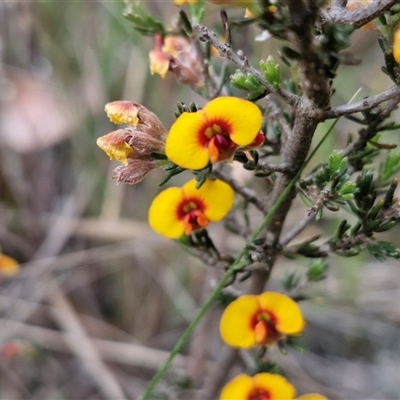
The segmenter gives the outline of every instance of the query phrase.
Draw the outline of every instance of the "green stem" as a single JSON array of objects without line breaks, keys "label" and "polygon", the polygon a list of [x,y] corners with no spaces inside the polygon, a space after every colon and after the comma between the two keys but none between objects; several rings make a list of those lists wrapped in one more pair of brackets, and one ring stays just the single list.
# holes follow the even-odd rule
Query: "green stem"
[{"label": "green stem", "polygon": [[236,266],[239,264],[242,258],[247,252],[247,246],[251,244],[261,233],[272,219],[274,215],[290,192],[301,175],[303,171],[322,144],[333,129],[339,119],[338,117],[331,125],[320,141],[307,158],[301,167],[285,189],[267,214],[257,230],[256,230],[235,260],[224,275],[196,316],[186,329],[170,353],[167,359],[155,375],[147,387],[145,392],[141,398],[141,400],[147,400],[158,382],[163,376],[169,367],[175,357],[181,350],[191,335],[198,323],[214,302],[219,294],[235,271]]}]

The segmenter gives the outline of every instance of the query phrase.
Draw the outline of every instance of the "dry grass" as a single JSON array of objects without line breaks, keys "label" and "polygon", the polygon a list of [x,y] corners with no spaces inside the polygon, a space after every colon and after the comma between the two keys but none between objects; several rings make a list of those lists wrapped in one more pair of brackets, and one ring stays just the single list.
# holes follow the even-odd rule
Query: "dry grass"
[{"label": "dry grass", "polygon": [[[20,260],[22,269],[17,278],[1,281],[0,310],[0,336],[3,354],[0,358],[0,399],[136,399],[207,295],[221,271],[209,270],[185,253],[176,244],[158,237],[146,224],[147,209],[156,192],[160,173],[154,172],[137,187],[116,186],[110,178],[113,166],[95,144],[95,138],[114,129],[103,112],[104,103],[112,100],[128,99],[140,102],[157,113],[167,126],[172,120],[176,101],[197,100],[186,88],[178,87],[170,76],[166,81],[149,76],[147,62],[151,39],[138,37],[121,15],[122,2],[32,2],[14,1],[0,4],[0,120],[0,244],[4,252]],[[329,279],[309,289],[315,300],[303,304],[309,324],[304,337],[305,354],[276,355],[300,391],[319,391],[334,399],[398,399],[398,355],[400,351],[400,315],[398,304],[400,293],[400,269],[393,261],[383,265],[363,257],[356,259],[332,258]],[[221,365],[232,363],[232,354],[222,346],[217,331],[221,307],[215,306],[198,329],[191,343],[179,357],[160,388],[173,399],[202,399],[202,385],[212,394],[227,375]],[[379,63],[379,55],[366,44],[365,51],[370,64],[353,70],[360,75]],[[167,2],[148,1],[149,6],[166,18],[176,10]],[[298,264],[282,260],[271,285],[279,289],[279,280],[285,271],[297,268]],[[216,229],[213,233],[222,246],[237,246]],[[193,390],[181,391],[177,385],[184,383],[187,374],[195,384]],[[373,90],[381,89],[382,82],[367,80]],[[348,98],[352,95],[338,87],[338,96]],[[241,364],[252,366],[246,355],[241,354]]]}]

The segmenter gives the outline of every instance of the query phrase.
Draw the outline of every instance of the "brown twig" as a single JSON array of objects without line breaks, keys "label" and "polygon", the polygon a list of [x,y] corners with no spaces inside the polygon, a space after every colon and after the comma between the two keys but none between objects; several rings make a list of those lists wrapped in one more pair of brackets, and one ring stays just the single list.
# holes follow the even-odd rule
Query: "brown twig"
[{"label": "brown twig", "polygon": [[382,103],[386,101],[390,100],[394,97],[400,96],[400,85],[394,85],[389,89],[376,95],[369,97],[363,99],[363,100],[350,104],[346,104],[332,108],[328,110],[324,113],[324,119],[330,119],[363,111],[370,110]]},{"label": "brown twig", "polygon": [[333,7],[329,12],[325,12],[323,16],[323,25],[327,23],[335,23],[345,25],[345,24],[352,25],[355,30],[359,28],[375,19],[385,11],[389,10],[391,7],[397,3],[397,0],[374,0],[369,4],[357,10],[353,11],[349,11],[344,7]]},{"label": "brown twig", "polygon": [[254,191],[242,185],[237,181],[231,177],[218,166],[218,167],[214,169],[214,173],[217,178],[229,184],[235,192],[242,196],[245,200],[254,205],[262,212],[265,208],[265,204],[261,197],[257,195]]},{"label": "brown twig", "polygon": [[268,92],[275,94],[284,100],[289,105],[293,106],[298,102],[298,97],[284,89],[280,88],[276,91],[271,84],[267,82],[260,72],[250,65],[248,60],[241,50],[236,52],[229,46],[221,42],[215,33],[211,31],[206,27],[195,23],[193,27],[198,34],[201,41],[207,41],[218,50],[221,56],[230,60],[242,70],[242,71],[250,73],[254,76],[261,85],[263,85]]}]

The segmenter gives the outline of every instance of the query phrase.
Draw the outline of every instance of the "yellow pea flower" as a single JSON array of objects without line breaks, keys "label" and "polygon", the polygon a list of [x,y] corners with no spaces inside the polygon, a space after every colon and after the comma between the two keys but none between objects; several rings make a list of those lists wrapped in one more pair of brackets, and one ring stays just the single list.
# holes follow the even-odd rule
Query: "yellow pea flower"
[{"label": "yellow pea flower", "polygon": [[182,187],[172,187],[165,190],[158,195],[153,201],[150,207],[149,214],[149,224],[158,233],[169,238],[176,239],[184,234],[189,235],[192,231],[204,228],[211,222],[215,222],[223,219],[232,207],[234,198],[234,193],[231,187],[227,184],[219,180],[215,180],[207,179],[205,183],[198,189],[195,188],[197,183],[194,178]]},{"label": "yellow pea flower", "polygon": [[249,348],[256,345],[268,345],[272,344],[286,335],[295,335],[301,333],[305,326],[305,322],[298,304],[293,300],[284,294],[273,292],[265,292],[259,295],[242,295],[228,305],[223,314],[220,323],[220,333],[222,338],[228,345],[238,348]]},{"label": "yellow pea flower", "polygon": [[212,163],[224,160],[228,160],[232,158],[235,151],[238,147],[250,146],[254,147],[263,143],[264,137],[260,132],[262,121],[262,114],[258,107],[250,101],[233,97],[220,97],[211,101],[202,109],[193,113],[185,112],[179,116],[170,129],[166,142],[166,154],[171,161],[184,168],[196,170],[204,168],[208,163],[210,159]]}]

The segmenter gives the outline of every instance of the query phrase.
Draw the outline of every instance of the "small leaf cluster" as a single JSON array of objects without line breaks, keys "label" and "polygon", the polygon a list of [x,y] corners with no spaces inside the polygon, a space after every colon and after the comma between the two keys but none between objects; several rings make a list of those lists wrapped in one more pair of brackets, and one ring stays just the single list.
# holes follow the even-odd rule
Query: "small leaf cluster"
[{"label": "small leaf cluster", "polygon": [[[244,72],[238,69],[234,73],[230,78],[231,84],[238,89],[249,91],[248,100],[255,100],[265,95],[266,93],[266,89],[257,79],[253,74]],[[266,61],[262,59],[259,64],[263,75],[266,81],[277,91],[281,85],[282,79],[280,65],[275,62],[272,56],[269,56]]]},{"label": "small leaf cluster", "polygon": [[164,36],[165,32],[165,29],[162,22],[152,16],[151,14],[147,13],[138,1],[129,1],[123,15],[126,19],[133,23],[134,29],[140,33],[145,36],[153,36],[156,34],[160,34]]},{"label": "small leaf cluster", "polygon": [[358,190],[355,195],[354,202],[349,202],[353,214],[357,216],[358,221],[353,227],[344,219],[340,224],[336,236],[330,242],[331,246],[339,255],[348,256],[353,256],[358,254],[364,247],[374,256],[381,261],[388,257],[398,259],[400,250],[395,246],[388,242],[376,241],[374,237],[375,234],[389,230],[400,222],[400,202],[394,195],[398,182],[397,178],[393,179],[391,184],[387,190],[381,198],[377,199],[378,194],[374,178],[374,174],[372,170],[367,170],[362,172],[357,179],[356,184]]},{"label": "small leaf cluster", "polygon": [[380,163],[379,168],[379,182],[381,186],[386,186],[390,184],[390,178],[394,175],[400,172],[400,151],[390,151],[385,158],[384,161]]},{"label": "small leaf cluster", "polygon": [[321,169],[314,178],[314,182],[319,188],[323,188],[326,184],[330,183],[329,189],[330,193],[330,200],[339,204],[346,204],[348,201],[353,199],[357,189],[356,184],[350,181],[350,176],[346,174],[348,167],[347,163],[348,163],[347,157],[345,157],[343,151],[339,150],[334,150],[328,159],[328,163],[323,163]]}]

